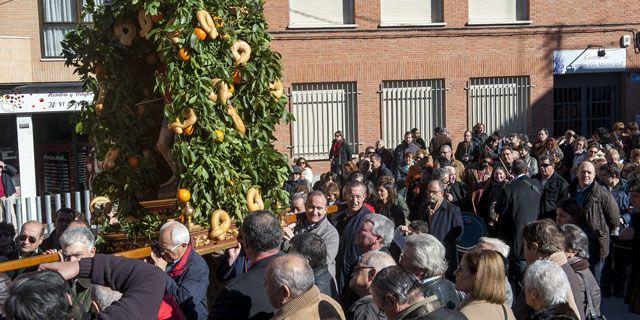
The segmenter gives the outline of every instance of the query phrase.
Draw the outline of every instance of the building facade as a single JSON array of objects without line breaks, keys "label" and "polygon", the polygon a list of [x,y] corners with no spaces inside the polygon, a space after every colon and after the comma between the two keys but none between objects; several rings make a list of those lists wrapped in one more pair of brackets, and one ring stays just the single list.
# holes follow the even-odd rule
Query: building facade
[{"label": "building facade", "polygon": [[[383,138],[391,149],[400,142],[404,132],[415,127],[428,139],[436,126],[447,127],[459,141],[463,132],[477,122],[484,122],[490,131],[531,133],[544,126],[557,136],[569,127],[587,136],[597,127],[610,127],[614,121],[635,121],[640,111],[640,74],[637,31],[640,8],[633,0],[614,0],[603,3],[576,3],[572,1],[483,0],[446,1],[441,0],[265,0],[265,13],[273,38],[272,47],[282,54],[285,85],[289,94],[291,111],[298,120],[290,125],[281,125],[276,132],[278,149],[294,158],[302,156],[314,162],[316,174],[328,169],[327,158],[334,130],[343,130],[355,153]],[[44,172],[44,159],[61,159],[54,149],[63,148],[74,159],[64,159],[73,171],[72,188],[81,187],[77,154],[83,154],[82,137],[75,136],[68,122],[54,126],[51,118],[64,123],[73,110],[50,107],[49,98],[55,101],[92,98],[81,94],[78,79],[59,57],[61,40],[67,31],[82,23],[90,23],[90,17],[81,18],[82,0],[15,0],[0,3],[0,89],[10,101],[15,94],[29,100],[22,110],[6,100],[0,113],[0,122],[4,124],[3,154],[13,154],[9,144],[14,145],[21,170],[21,183],[32,181],[29,190],[48,191],[35,183],[38,172]],[[58,141],[48,141],[51,134],[38,134],[37,123],[43,123],[41,132],[58,131]],[[23,151],[23,140],[32,142],[32,152]]]}]

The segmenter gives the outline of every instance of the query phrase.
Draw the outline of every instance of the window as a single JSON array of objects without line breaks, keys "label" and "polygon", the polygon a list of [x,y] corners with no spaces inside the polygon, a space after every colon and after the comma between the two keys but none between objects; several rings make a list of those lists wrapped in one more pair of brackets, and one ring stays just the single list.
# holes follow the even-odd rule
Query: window
[{"label": "window", "polygon": [[[55,58],[61,56],[62,48],[61,43],[67,33],[75,29],[79,23],[88,23],[92,22],[91,16],[87,16],[81,20],[83,6],[86,4],[86,0],[42,0],[43,2],[43,57],[48,58]],[[104,3],[108,0],[94,0],[94,4],[99,5]]]},{"label": "window", "polygon": [[527,0],[469,0],[469,24],[491,24],[512,23],[516,23],[519,21],[527,22],[528,16],[527,8],[528,2]]},{"label": "window", "polygon": [[308,28],[329,27],[354,26],[353,0],[289,0],[289,27],[294,28]]},{"label": "window", "polygon": [[442,22],[442,0],[381,0],[381,26],[426,25],[438,24]]},{"label": "window", "polygon": [[502,136],[512,133],[528,133],[528,121],[530,89],[531,87],[528,76],[521,77],[481,78],[471,78],[468,90],[468,129],[478,122],[486,124],[486,130],[489,134],[499,130]]},{"label": "window", "polygon": [[298,157],[302,156],[308,159],[328,159],[334,132],[339,130],[343,131],[345,140],[349,143],[353,152],[357,153],[358,142],[357,127],[357,94],[355,82],[343,82],[339,83],[323,83],[293,84],[291,100],[292,104],[292,111],[296,120],[292,123],[293,157]]},{"label": "window", "polygon": [[432,80],[392,81],[382,82],[382,109],[383,139],[386,141],[387,147],[392,148],[401,143],[404,138],[404,133],[414,128],[420,129],[423,139],[429,141],[434,128],[445,125],[445,118],[444,79]]}]

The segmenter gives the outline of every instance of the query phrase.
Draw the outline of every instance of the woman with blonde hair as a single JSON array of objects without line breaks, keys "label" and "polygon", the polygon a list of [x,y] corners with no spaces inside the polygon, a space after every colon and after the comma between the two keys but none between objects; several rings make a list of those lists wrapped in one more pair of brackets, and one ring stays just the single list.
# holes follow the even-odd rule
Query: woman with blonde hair
[{"label": "woman with blonde hair", "polygon": [[505,302],[506,291],[505,288],[505,269],[503,257],[496,251],[475,249],[465,253],[458,268],[455,273],[456,279],[456,289],[465,293],[466,297],[459,310],[470,320],[500,319],[501,320],[514,320],[516,319],[511,309]]}]

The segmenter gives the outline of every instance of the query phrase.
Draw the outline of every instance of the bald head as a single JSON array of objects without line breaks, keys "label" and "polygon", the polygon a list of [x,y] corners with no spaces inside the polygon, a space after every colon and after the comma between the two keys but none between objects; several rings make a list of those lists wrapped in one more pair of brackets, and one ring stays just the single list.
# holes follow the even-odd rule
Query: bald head
[{"label": "bald head", "polygon": [[293,254],[289,254],[274,259],[268,266],[265,273],[265,283],[270,302],[274,308],[279,308],[293,299],[301,295],[311,289],[315,283],[313,271],[306,259],[301,256]]},{"label": "bald head", "polygon": [[32,253],[36,252],[43,240],[44,225],[37,221],[27,221],[22,227],[18,238],[20,249],[23,253]]},{"label": "bald head", "polygon": [[370,251],[362,255],[360,262],[362,266],[374,268],[376,273],[385,268],[396,264],[395,260],[388,254],[384,252],[378,251]]},{"label": "bald head", "polygon": [[577,174],[580,187],[583,188],[587,187],[592,184],[595,178],[595,167],[593,163],[589,161],[584,161],[579,164]]}]

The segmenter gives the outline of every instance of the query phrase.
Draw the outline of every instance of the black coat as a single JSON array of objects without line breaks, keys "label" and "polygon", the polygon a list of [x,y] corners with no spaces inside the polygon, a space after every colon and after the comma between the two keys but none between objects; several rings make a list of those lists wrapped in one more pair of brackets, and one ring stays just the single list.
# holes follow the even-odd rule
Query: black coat
[{"label": "black coat", "polygon": [[372,173],[368,176],[369,180],[373,183],[374,187],[377,187],[379,184],[379,180],[383,177],[385,176],[392,177],[394,176],[390,169],[388,169],[386,165],[382,162],[381,165],[378,169],[374,169]]},{"label": "black coat", "polygon": [[540,173],[534,176],[534,178],[538,184],[541,191],[540,204],[539,219],[549,218],[555,220],[556,214],[555,210],[559,202],[569,197],[569,191],[568,193],[569,186],[568,182],[555,171],[554,174],[548,179],[544,185],[542,183],[542,179]]},{"label": "black coat", "polygon": [[2,172],[1,175],[1,180],[4,187],[6,196],[10,196],[14,194],[16,191],[15,185],[13,180],[13,176],[17,173],[17,169],[14,167],[10,165],[5,163],[5,167]]},{"label": "black coat", "polygon": [[536,311],[528,315],[523,319],[527,320],[578,320],[578,318],[566,302],[558,305]]},{"label": "black coat", "polygon": [[335,299],[337,298],[337,291],[334,279],[328,269],[327,265],[323,265],[313,269],[314,275],[315,285],[319,288],[320,292]]},{"label": "black coat", "polygon": [[264,275],[267,267],[270,262],[282,254],[277,254],[258,261],[245,273],[229,282],[221,291],[211,307],[209,314],[209,319],[270,319],[276,310],[271,306],[264,284]]},{"label": "black coat", "polygon": [[167,274],[165,278],[166,286],[166,292],[173,296],[183,312],[186,318],[191,319],[207,319],[208,310],[207,303],[207,293],[209,282],[209,269],[207,264],[204,259],[191,248],[188,256],[184,272],[179,276],[172,278]]},{"label": "black coat", "polygon": [[[352,153],[348,143],[343,140],[341,145],[338,148],[336,154],[331,154],[329,159],[331,163],[331,167],[332,171],[338,174],[341,173],[342,167],[345,163],[352,160]],[[334,139],[333,139],[331,151],[337,143]]]},{"label": "black coat", "polygon": [[523,228],[527,223],[538,220],[540,193],[536,183],[525,175],[513,179],[504,187],[504,196],[497,206],[497,210],[499,215],[498,222],[498,229],[502,239],[512,248],[512,259],[521,260],[525,260],[524,251]]}]

